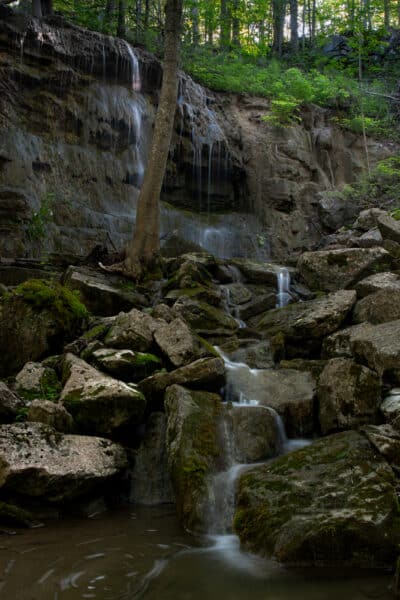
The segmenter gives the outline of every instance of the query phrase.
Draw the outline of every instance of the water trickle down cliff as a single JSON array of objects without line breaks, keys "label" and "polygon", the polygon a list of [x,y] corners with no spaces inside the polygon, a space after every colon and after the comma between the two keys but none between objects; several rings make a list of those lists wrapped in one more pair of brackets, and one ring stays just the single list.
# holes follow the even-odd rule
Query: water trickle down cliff
[{"label": "water trickle down cliff", "polygon": [[[119,251],[132,234],[135,208],[146,161],[162,75],[161,63],[145,51],[132,50],[125,41],[72,26],[57,16],[41,22],[3,7],[0,12],[0,251],[2,256],[44,256],[53,253],[69,257],[86,256],[97,244]],[[177,239],[183,238],[220,256],[245,255],[264,259],[269,253],[278,258],[316,242],[320,236],[317,192],[353,179],[363,166],[362,146],[357,138],[340,135],[327,125],[327,118],[318,112],[303,121],[305,125],[274,132],[260,119],[268,108],[266,101],[211,94],[182,73],[174,132],[163,190],[162,239],[168,241],[175,232]],[[370,158],[382,153],[382,144],[370,143]]]}]

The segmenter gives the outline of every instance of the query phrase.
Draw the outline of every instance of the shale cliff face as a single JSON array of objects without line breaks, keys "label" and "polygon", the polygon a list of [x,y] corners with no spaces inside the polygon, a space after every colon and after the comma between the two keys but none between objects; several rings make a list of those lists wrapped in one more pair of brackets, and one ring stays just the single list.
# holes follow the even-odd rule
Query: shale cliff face
[{"label": "shale cliff face", "polygon": [[[162,74],[161,65],[154,57],[142,51],[132,50],[124,41],[74,27],[57,17],[44,22],[0,8],[0,252],[3,257],[28,257],[52,254],[83,257],[99,244],[119,251],[132,233],[136,202],[145,166]],[[163,211],[163,235],[178,230],[178,235],[221,255],[267,253],[280,258],[296,249],[306,248],[315,243],[320,234],[316,211],[317,193],[352,180],[363,168],[363,149],[358,137],[333,130],[322,111],[309,111],[302,126],[276,130],[260,120],[269,107],[264,100],[210,94],[182,73],[176,113],[176,122],[163,193],[168,204]],[[370,155],[373,160],[384,151],[383,147],[370,141]]]}]

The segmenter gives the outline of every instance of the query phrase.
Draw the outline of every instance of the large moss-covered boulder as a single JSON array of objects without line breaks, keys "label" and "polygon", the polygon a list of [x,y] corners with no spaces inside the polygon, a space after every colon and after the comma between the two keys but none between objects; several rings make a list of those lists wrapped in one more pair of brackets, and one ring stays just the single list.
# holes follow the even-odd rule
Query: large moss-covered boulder
[{"label": "large moss-covered boulder", "polygon": [[353,431],[348,431],[322,438],[309,446],[280,458],[271,464],[262,466],[244,474],[239,480],[238,503],[234,524],[243,546],[252,551],[292,565],[374,567],[391,566],[397,556],[400,537],[400,517],[396,489],[397,482],[391,468],[365,437]]},{"label": "large moss-covered boulder", "polygon": [[381,386],[380,379],[374,371],[347,358],[334,358],[327,363],[319,378],[318,387],[319,415],[319,423],[323,434],[336,431],[355,428],[362,424],[376,422],[378,415],[378,410],[381,398]]},{"label": "large moss-covered boulder", "polygon": [[395,242],[400,243],[400,223],[395,219],[386,213],[386,214],[380,214],[377,220],[377,224],[382,236],[386,240],[390,240]]},{"label": "large moss-covered boulder", "polygon": [[121,350],[110,348],[100,348],[92,353],[91,359],[98,368],[112,376],[126,382],[136,382],[143,379],[162,367],[161,359],[151,353],[146,353],[136,352],[127,349]]},{"label": "large moss-covered boulder", "polygon": [[160,324],[154,332],[154,338],[157,345],[163,354],[175,368],[186,365],[197,359],[214,354],[213,349],[204,343],[199,336],[194,335],[186,323],[181,318],[177,318],[168,323]]},{"label": "large moss-covered boulder", "polygon": [[299,353],[306,350],[309,344],[335,331],[341,324],[349,313],[356,300],[356,295],[354,291],[341,290],[317,299],[295,304],[269,311],[259,318],[251,321],[251,325],[267,333],[269,337],[279,334],[284,336],[286,342],[296,346]]},{"label": "large moss-covered boulder", "polygon": [[218,418],[220,414],[222,405],[220,395],[199,391],[191,391],[181,386],[174,385],[167,389],[165,396],[165,405],[167,417],[167,447],[168,463],[179,517],[184,527],[190,530],[203,531],[207,520],[208,502],[208,478],[214,470],[216,461],[220,453],[218,438]]},{"label": "large moss-covered boulder", "polygon": [[391,258],[388,252],[381,247],[373,248],[357,248],[328,250],[304,253],[300,258],[297,265],[301,276],[310,289],[329,292],[345,288],[352,288],[360,279],[377,272],[390,270]]},{"label": "large moss-covered boulder", "polygon": [[[260,263],[252,260],[237,258],[239,259],[233,259],[229,262],[238,268],[248,283],[261,284],[267,284],[275,287],[277,284],[277,278],[282,268],[282,266],[271,263]],[[288,269],[292,276],[295,272],[295,269]]]},{"label": "large moss-covered boulder", "polygon": [[229,425],[234,443],[234,458],[239,463],[250,463],[268,459],[277,456],[282,449],[282,442],[280,430],[275,413],[267,408],[262,406],[233,406],[225,408],[225,419]]},{"label": "large moss-covered boulder", "polygon": [[8,350],[1,352],[0,363],[0,377],[15,373],[28,361],[37,361],[50,354],[56,354],[62,350],[65,341],[79,335],[88,315],[86,308],[72,291],[54,282],[42,280],[29,280],[17,286],[14,291],[1,297],[0,304],[0,347]]},{"label": "large moss-covered boulder", "polygon": [[61,394],[60,400],[73,418],[79,430],[86,433],[100,435],[111,435],[123,427],[137,424],[142,421],[146,405],[146,399],[134,384],[127,384],[103,374],[80,359],[71,354],[67,354],[64,361],[63,374],[64,386]]},{"label": "large moss-covered boulder", "polygon": [[29,405],[28,411],[25,419],[30,422],[37,422],[45,424],[60,432],[68,433],[72,433],[74,428],[74,424],[72,416],[67,411],[63,405],[49,400],[44,400],[34,399]]},{"label": "large moss-covered boulder", "polygon": [[115,315],[122,311],[130,311],[133,307],[146,306],[148,302],[145,296],[137,290],[135,284],[131,281],[115,274],[106,273],[87,267],[82,267],[70,266],[65,273],[63,280],[65,285],[74,290],[78,290],[82,299],[87,307],[93,314],[102,316]]},{"label": "large moss-covered boulder", "polygon": [[388,272],[379,273],[371,275],[360,281],[356,284],[355,289],[359,298],[363,298],[368,295],[382,290],[391,291],[400,291],[400,278],[398,274],[390,271]]},{"label": "large moss-covered boulder", "polygon": [[368,323],[352,334],[350,342],[351,350],[354,356],[374,370],[380,375],[394,382],[400,383],[400,320],[374,325]]},{"label": "large moss-covered boulder", "polygon": [[64,435],[41,423],[21,423],[0,426],[0,488],[4,492],[30,498],[39,498],[56,503],[63,503],[87,494],[106,484],[127,466],[126,453],[122,447],[107,440],[95,437]]}]

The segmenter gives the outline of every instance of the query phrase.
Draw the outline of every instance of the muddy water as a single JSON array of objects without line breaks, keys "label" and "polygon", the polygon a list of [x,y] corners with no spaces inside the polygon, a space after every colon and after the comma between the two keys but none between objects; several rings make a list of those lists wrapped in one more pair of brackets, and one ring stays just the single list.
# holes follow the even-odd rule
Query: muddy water
[{"label": "muddy water", "polygon": [[44,528],[19,532],[16,536],[1,535],[0,540],[0,600],[136,600],[140,598],[155,600],[359,600],[375,599],[389,600],[391,596],[388,591],[389,577],[365,572],[362,577],[344,577],[343,573],[292,572],[265,560],[242,553],[234,536],[220,536],[200,542],[182,531],[172,510],[167,507],[120,511],[88,520],[72,519],[54,523]]}]

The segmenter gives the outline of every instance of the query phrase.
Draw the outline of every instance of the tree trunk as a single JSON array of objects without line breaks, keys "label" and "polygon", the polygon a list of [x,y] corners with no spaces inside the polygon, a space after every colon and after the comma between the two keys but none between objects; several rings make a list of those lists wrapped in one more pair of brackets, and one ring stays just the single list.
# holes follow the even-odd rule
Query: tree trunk
[{"label": "tree trunk", "polygon": [[285,16],[286,6],[286,0],[273,0],[272,4],[273,16],[273,52],[279,56],[282,56],[283,36],[284,20]]},{"label": "tree trunk", "polygon": [[38,18],[42,18],[42,9],[41,0],[32,0],[32,12],[33,16]]},{"label": "tree trunk", "polygon": [[221,48],[228,48],[230,44],[231,38],[231,16],[229,8],[229,0],[220,0],[220,44]]},{"label": "tree trunk", "polygon": [[119,0],[118,11],[118,19],[117,32],[117,36],[121,38],[125,38],[126,36],[125,14],[126,12],[125,0]]},{"label": "tree trunk", "polygon": [[159,201],[171,140],[175,114],[178,89],[178,72],[183,0],[167,0],[166,5],[165,38],[165,47],[162,88],[156,117],[150,154],[138,202],[135,229],[133,240],[127,245],[123,271],[133,277],[140,276],[142,269],[153,265],[159,253],[159,228],[160,216]]},{"label": "tree trunk", "polygon": [[290,40],[292,52],[297,53],[299,48],[298,27],[298,0],[290,0],[290,22],[291,36]]},{"label": "tree trunk", "polygon": [[116,0],[107,0],[106,4],[104,17],[103,24],[103,31],[106,31],[108,26],[112,20],[115,12],[116,4],[115,5]]},{"label": "tree trunk", "polygon": [[199,20],[199,13],[198,0],[194,0],[193,5],[194,3],[194,5],[191,10],[192,22],[192,41],[194,46],[198,45],[200,41]]},{"label": "tree trunk", "polygon": [[233,0],[233,4],[232,27],[232,42],[235,47],[240,47],[240,29],[239,6],[239,0]]},{"label": "tree trunk", "polygon": [[145,3],[144,23],[144,28],[146,32],[147,30],[149,25],[150,11],[150,0],[146,0]]},{"label": "tree trunk", "polygon": [[384,0],[384,25],[386,29],[388,29],[390,25],[390,1],[388,0]]},{"label": "tree trunk", "polygon": [[43,16],[49,16],[53,14],[53,0],[42,0],[42,12]]}]

